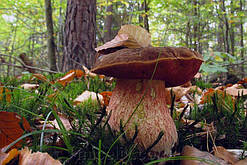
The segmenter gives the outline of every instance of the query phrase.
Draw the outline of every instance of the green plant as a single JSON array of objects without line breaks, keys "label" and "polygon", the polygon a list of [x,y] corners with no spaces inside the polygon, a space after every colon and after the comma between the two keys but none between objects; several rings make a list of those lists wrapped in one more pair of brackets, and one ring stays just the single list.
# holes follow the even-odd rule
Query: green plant
[{"label": "green plant", "polygon": [[228,72],[228,66],[231,64],[236,64],[241,62],[242,61],[235,56],[233,56],[230,54],[225,52],[221,52],[215,51],[210,50],[209,52],[203,54],[204,59],[204,63],[201,66],[200,71],[206,75],[212,74],[213,73],[217,73]]},{"label": "green plant", "polygon": [[199,87],[200,89],[204,90],[205,89],[212,88],[212,84],[205,82],[203,80],[199,80],[195,82],[195,85]]},{"label": "green plant", "polygon": [[[211,103],[210,101],[205,104],[204,105],[202,109],[198,108],[193,110],[191,116],[191,118],[197,121],[204,121],[209,124],[209,123],[213,123],[217,132],[216,133],[215,135],[216,139],[215,144],[230,148],[238,146],[242,146],[244,145],[240,142],[246,140],[246,137],[242,136],[242,132],[243,128],[246,129],[246,127],[244,123],[246,116],[244,113],[244,110],[242,105],[244,104],[243,99],[240,97],[233,101],[231,97],[227,97],[227,96],[224,97],[216,92],[213,96]],[[219,137],[224,137],[226,138],[221,138]]]},{"label": "green plant", "polygon": [[[2,83],[11,90],[11,103],[1,100],[0,111],[9,111],[16,112],[27,119],[33,127],[35,124],[35,118],[42,118],[42,120],[52,120],[56,119],[58,121],[59,129],[47,130],[41,130],[35,127],[33,132],[24,134],[21,138],[30,136],[32,140],[32,144],[30,147],[34,152],[42,149],[43,152],[47,152],[56,159],[60,160],[66,164],[143,164],[147,163],[151,164],[169,160],[192,159],[201,160],[197,158],[175,157],[164,159],[160,159],[157,157],[147,157],[149,151],[141,152],[134,143],[134,141],[138,133],[136,125],[136,132],[132,139],[127,139],[125,135],[124,122],[120,128],[120,133],[113,132],[108,125],[109,115],[106,114],[106,107],[101,105],[96,101],[89,100],[77,106],[73,106],[73,99],[86,90],[97,92],[107,91],[111,91],[115,84],[109,85],[97,77],[86,80],[82,78],[74,80],[64,87],[57,83],[53,84],[36,79],[30,80],[31,75],[19,80],[3,79]],[[239,146],[239,148],[245,148],[245,144],[240,141],[247,141],[243,133],[246,129],[247,122],[247,118],[244,112],[243,102],[247,99],[244,97],[238,97],[233,103],[231,98],[223,98],[215,94],[210,101],[202,106],[196,105],[192,107],[186,106],[180,115],[175,115],[174,101],[175,97],[172,97],[172,102],[171,109],[177,128],[179,136],[179,145],[174,149],[178,152],[182,151],[183,146],[187,144],[192,145],[203,150],[209,145],[209,147],[213,146],[213,143],[227,147]],[[207,144],[206,136],[197,136],[197,134],[203,132],[203,127],[212,122],[213,122],[217,132],[213,135],[217,140],[209,139]],[[38,83],[39,87],[35,90],[25,90],[19,87],[23,82]],[[58,114],[59,112],[67,116],[72,127],[72,130],[66,130]],[[193,119],[194,123],[187,123],[182,122],[182,118],[186,110],[190,110],[189,119]],[[49,81],[54,80],[62,76],[60,73],[59,76],[55,75],[51,76],[47,75]],[[57,145],[56,140],[61,139],[61,144]],[[205,87],[211,84],[198,83]],[[199,123],[203,126],[201,127],[193,127]],[[157,143],[162,133],[153,144]],[[47,96],[56,93],[52,98]],[[218,138],[224,135],[226,138],[222,139]],[[222,101],[225,103],[223,106]]]}]

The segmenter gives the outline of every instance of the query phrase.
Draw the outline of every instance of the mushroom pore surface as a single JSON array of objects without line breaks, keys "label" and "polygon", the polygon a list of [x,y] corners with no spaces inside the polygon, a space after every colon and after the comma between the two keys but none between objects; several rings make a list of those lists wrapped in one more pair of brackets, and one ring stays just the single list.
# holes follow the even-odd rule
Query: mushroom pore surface
[{"label": "mushroom pore surface", "polygon": [[[112,129],[119,132],[120,126],[120,120],[122,120],[122,124],[125,125],[124,129],[126,132],[126,138],[132,138],[135,132],[135,124],[138,128],[138,134],[135,143],[137,143],[139,148],[144,150],[148,148],[157,138],[161,130],[164,134],[160,141],[150,150],[158,153],[164,152],[165,155],[169,155],[172,147],[177,141],[178,136],[174,122],[170,115],[169,109],[167,107],[165,97],[165,85],[164,81],[158,80],[152,80],[131,79],[133,80],[125,79],[117,79],[116,86],[113,91],[109,105],[107,109],[108,114],[111,110],[111,116],[109,122]],[[133,112],[137,107],[137,109],[132,117],[129,121],[128,120]],[[142,99],[143,95],[145,96],[138,107],[137,106],[141,99]]]}]

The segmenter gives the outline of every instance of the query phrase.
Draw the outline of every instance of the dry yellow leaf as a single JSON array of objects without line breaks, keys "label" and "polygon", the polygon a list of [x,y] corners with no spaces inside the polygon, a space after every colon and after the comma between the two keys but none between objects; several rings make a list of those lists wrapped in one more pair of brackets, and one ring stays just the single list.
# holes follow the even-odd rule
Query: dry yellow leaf
[{"label": "dry yellow leaf", "polygon": [[0,101],[3,100],[3,95],[4,87],[2,86],[0,86]]},{"label": "dry yellow leaf", "polygon": [[14,148],[14,149],[11,150],[7,153],[0,152],[0,164],[3,165],[7,164],[8,163],[13,159],[18,156],[18,150]]},{"label": "dry yellow leaf", "polygon": [[247,158],[246,158],[242,160],[240,160],[233,165],[246,165],[247,163]]},{"label": "dry yellow leaf", "polygon": [[149,32],[145,29],[139,26],[128,24],[130,25],[123,25],[119,31],[117,35],[114,39],[108,42],[107,42],[103,45],[96,48],[95,50],[98,52],[101,50],[123,46],[130,48],[134,48],[147,47],[151,45],[151,36]]},{"label": "dry yellow leaf", "polygon": [[19,165],[61,165],[61,162],[57,160],[56,160],[53,158],[47,153],[35,152],[37,153],[31,153],[31,150],[30,150],[26,147],[20,151]]},{"label": "dry yellow leaf", "polygon": [[243,93],[243,95],[247,95],[247,89],[240,88],[243,86],[240,84],[236,84],[230,87],[228,87],[225,89],[227,94],[234,96],[238,96],[239,93],[240,97]]},{"label": "dry yellow leaf", "polygon": [[39,87],[39,84],[32,84],[24,83],[26,84],[22,84],[21,87],[26,90],[30,90],[35,89]]},{"label": "dry yellow leaf", "polygon": [[[95,92],[91,92],[86,90],[87,91],[85,91],[74,100],[73,103],[75,105],[77,105],[84,102],[85,101],[86,101],[91,98],[93,102],[94,101],[97,101],[97,97]],[[103,104],[103,96],[101,94],[97,94],[100,102]]]},{"label": "dry yellow leaf", "polygon": [[201,160],[203,159],[204,160],[210,161],[211,165],[213,161],[214,163],[215,161],[215,164],[227,165],[229,164],[225,161],[216,157],[211,154],[210,153],[201,151],[196,148],[186,145],[183,149],[182,154],[182,156],[196,157],[198,159],[196,160],[186,160],[188,159],[182,160],[180,164],[183,165],[207,165],[210,163],[200,161]]},{"label": "dry yellow leaf", "polygon": [[48,82],[47,78],[43,75],[41,74],[33,74],[33,78],[34,77],[42,81]]},{"label": "dry yellow leaf", "polygon": [[227,162],[231,163],[232,164],[236,163],[238,160],[235,156],[235,154],[227,151],[224,147],[220,146],[217,146],[213,148],[214,152],[214,154],[215,156],[224,160]]},{"label": "dry yellow leaf", "polygon": [[133,25],[126,25],[122,26],[117,35],[126,34],[128,35],[128,39],[123,45],[129,48],[133,48],[148,47],[151,43],[151,36],[149,32],[145,29],[139,26]]}]

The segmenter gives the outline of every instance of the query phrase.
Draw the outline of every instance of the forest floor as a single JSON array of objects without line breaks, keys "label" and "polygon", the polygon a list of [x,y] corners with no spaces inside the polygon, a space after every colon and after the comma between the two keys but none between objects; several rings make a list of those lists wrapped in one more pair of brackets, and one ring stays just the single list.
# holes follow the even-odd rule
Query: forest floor
[{"label": "forest floor", "polygon": [[[247,148],[247,78],[233,84],[222,85],[218,84],[216,86],[196,79],[192,85],[190,82],[184,85],[172,88],[167,88],[167,103],[176,126],[178,134],[178,142],[172,150],[172,154],[165,158],[155,155],[151,155],[152,146],[144,151],[139,150],[134,137],[132,139],[126,138],[126,132],[120,128],[120,132],[113,131],[108,123],[109,115],[106,111],[113,90],[115,86],[115,80],[101,75],[87,74],[80,70],[72,70],[65,74],[55,74],[51,75],[39,74],[27,74],[17,77],[11,78],[5,77],[0,79],[0,164],[21,164],[39,162],[38,164],[88,164],[152,164],[167,161],[171,164],[183,164],[190,163],[194,161],[200,161],[205,164],[227,164],[246,163],[245,157]],[[160,139],[158,136],[153,145],[158,145]]]}]

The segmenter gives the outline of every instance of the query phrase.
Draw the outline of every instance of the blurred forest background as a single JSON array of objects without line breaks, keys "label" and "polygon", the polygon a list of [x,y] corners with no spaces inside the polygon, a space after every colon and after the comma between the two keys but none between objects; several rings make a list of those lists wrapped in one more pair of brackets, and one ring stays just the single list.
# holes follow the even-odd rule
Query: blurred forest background
[{"label": "blurred forest background", "polygon": [[125,24],[132,24],[139,25],[147,29],[152,34],[152,46],[181,46],[190,48],[199,52],[203,55],[205,61],[200,70],[204,78],[211,81],[216,81],[220,76],[225,82],[231,78],[236,79],[246,77],[247,63],[247,0],[127,0],[37,0],[2,0],[0,3],[0,76],[15,76],[29,72],[64,72],[75,68],[79,68],[83,65],[91,69],[95,59],[95,48],[114,38],[121,26]]}]

